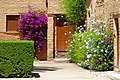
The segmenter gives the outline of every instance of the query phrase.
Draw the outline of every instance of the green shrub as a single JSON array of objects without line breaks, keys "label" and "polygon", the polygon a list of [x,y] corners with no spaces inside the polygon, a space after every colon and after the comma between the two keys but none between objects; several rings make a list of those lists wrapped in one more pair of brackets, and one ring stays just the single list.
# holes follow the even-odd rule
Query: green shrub
[{"label": "green shrub", "polygon": [[34,42],[32,41],[0,41],[0,77],[32,77],[33,64],[34,56]]},{"label": "green shrub", "polygon": [[72,61],[78,63],[80,63],[82,67],[90,69],[99,70],[97,71],[113,70],[113,61],[114,57],[113,40],[113,34],[111,30],[107,27],[103,21],[95,21],[97,22],[93,22],[90,27],[90,31],[86,32],[82,32],[73,34],[73,39],[70,45],[69,53],[68,54]]},{"label": "green shrub", "polygon": [[[80,33],[76,33],[72,35],[72,39],[69,49],[68,55],[71,59],[72,61],[76,63],[84,61],[86,57],[86,52],[87,50],[84,46],[85,42],[84,41],[85,36],[84,38],[81,36],[83,36],[87,35],[83,33],[82,35]],[[82,48],[82,49],[81,50],[81,48]]]}]

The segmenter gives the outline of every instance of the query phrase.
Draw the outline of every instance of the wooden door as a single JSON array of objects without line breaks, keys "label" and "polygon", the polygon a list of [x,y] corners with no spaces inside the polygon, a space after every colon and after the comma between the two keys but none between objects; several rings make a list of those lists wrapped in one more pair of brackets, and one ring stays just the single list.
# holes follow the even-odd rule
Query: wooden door
[{"label": "wooden door", "polygon": [[45,27],[42,27],[42,31],[44,32],[44,38],[42,46],[43,50],[39,52],[37,52],[37,59],[43,61],[47,60],[47,26],[43,26]]},{"label": "wooden door", "polygon": [[71,29],[70,26],[57,26],[57,49],[58,53],[60,51],[67,51],[69,42],[70,42]]}]

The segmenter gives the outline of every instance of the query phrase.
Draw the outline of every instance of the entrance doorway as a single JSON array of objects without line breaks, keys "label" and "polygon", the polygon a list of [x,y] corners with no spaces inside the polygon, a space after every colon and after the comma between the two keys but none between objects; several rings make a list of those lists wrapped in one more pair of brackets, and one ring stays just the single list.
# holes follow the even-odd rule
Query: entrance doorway
[{"label": "entrance doorway", "polygon": [[71,30],[69,26],[56,26],[57,28],[57,51],[59,52],[63,51],[67,51],[69,42],[70,42],[70,36]]},{"label": "entrance doorway", "polygon": [[58,57],[65,55],[63,56],[67,55],[65,54],[67,51],[70,41],[71,37],[70,38],[71,34],[71,27],[67,25],[67,21],[64,17],[63,15],[57,15],[56,18],[56,46],[57,56],[56,57],[60,56]]},{"label": "entrance doorway", "polygon": [[43,27],[42,26],[42,30],[44,33],[44,38],[42,46],[43,50],[39,52],[37,52],[37,56],[36,54],[38,60],[43,61],[47,60],[47,25]]},{"label": "entrance doorway", "polygon": [[114,61],[117,61],[115,65],[118,70],[119,68],[119,22],[118,18],[116,18],[114,19],[115,25],[115,41],[114,45],[116,45],[113,47],[117,49],[115,49],[115,53],[114,56],[115,54],[115,58],[116,60]]}]

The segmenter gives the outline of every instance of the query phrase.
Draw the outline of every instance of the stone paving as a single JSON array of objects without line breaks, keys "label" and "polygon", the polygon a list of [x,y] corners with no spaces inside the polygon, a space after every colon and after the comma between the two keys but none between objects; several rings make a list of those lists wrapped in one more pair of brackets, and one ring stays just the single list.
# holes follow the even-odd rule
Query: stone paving
[{"label": "stone paving", "polygon": [[75,64],[71,63],[63,63],[47,62],[35,62],[34,65],[35,63],[36,67],[34,67],[34,71],[35,73],[39,73],[40,75],[40,79],[45,80],[112,80],[108,78],[107,77],[104,73],[91,71],[84,69]]},{"label": "stone paving", "polygon": [[1,78],[0,80],[112,80],[107,77],[106,76],[104,73],[91,71],[84,69],[75,64],[69,63],[57,63],[53,61],[48,62],[46,61],[42,62],[38,61],[35,61],[34,64],[34,69],[33,73],[39,74],[38,77],[38,78],[33,77],[35,78],[6,78],[8,79]]}]

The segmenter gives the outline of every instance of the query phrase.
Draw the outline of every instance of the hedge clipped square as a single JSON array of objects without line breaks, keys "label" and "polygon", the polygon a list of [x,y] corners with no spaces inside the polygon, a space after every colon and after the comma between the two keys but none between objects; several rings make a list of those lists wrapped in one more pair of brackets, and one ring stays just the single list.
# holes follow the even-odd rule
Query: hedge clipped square
[{"label": "hedge clipped square", "polygon": [[32,41],[0,41],[0,77],[32,77],[33,64],[34,56],[34,42]]}]

